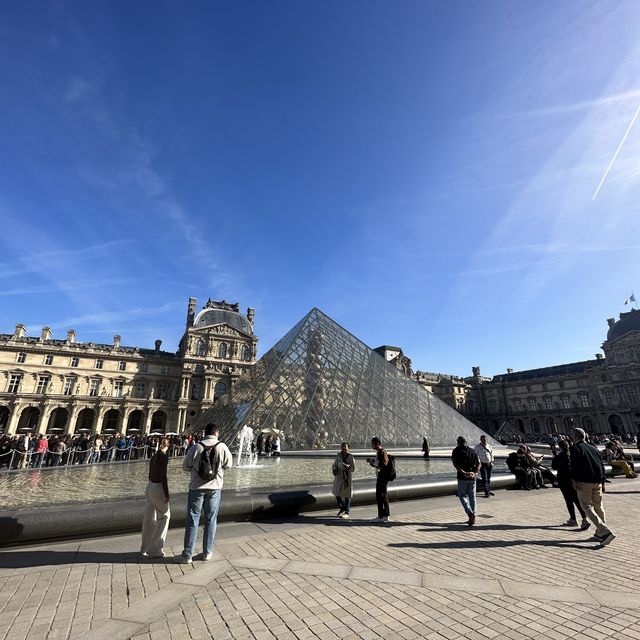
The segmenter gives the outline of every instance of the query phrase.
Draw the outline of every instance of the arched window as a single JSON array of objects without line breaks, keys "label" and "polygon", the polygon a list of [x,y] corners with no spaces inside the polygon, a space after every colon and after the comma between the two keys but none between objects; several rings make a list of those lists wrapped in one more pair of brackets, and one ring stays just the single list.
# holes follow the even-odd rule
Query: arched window
[{"label": "arched window", "polygon": [[214,388],[214,401],[218,399],[222,396],[226,394],[227,390],[227,386],[225,382],[221,381],[220,381],[218,382],[217,382]]},{"label": "arched window", "polygon": [[204,340],[200,339],[196,342],[196,355],[201,356],[207,355],[206,354],[206,346]]},{"label": "arched window", "polygon": [[223,342],[224,343],[220,343],[218,351],[218,356],[221,358],[226,358],[227,356],[228,349],[227,344]]},{"label": "arched window", "polygon": [[241,359],[244,361],[250,361],[251,359],[251,351],[247,345],[243,345],[241,351]]},{"label": "arched window", "polygon": [[540,429],[539,428],[539,423],[537,419],[533,417],[530,421],[530,423],[531,433],[535,434],[539,433]]}]

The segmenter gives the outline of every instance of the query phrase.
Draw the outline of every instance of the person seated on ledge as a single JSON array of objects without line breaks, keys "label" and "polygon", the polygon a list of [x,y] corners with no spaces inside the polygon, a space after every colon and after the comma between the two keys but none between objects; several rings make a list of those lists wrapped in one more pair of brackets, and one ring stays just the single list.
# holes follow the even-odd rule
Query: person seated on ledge
[{"label": "person seated on ledge", "polygon": [[526,454],[532,469],[539,471],[540,475],[539,477],[540,481],[539,484],[541,488],[545,488],[544,481],[546,481],[552,484],[552,486],[557,486],[556,478],[552,471],[546,466],[542,464],[543,455],[538,456],[533,453],[530,447],[526,447]]},{"label": "person seated on ledge", "polygon": [[524,460],[524,456],[519,455],[519,450],[510,453],[507,458],[506,463],[511,473],[515,475],[518,480],[520,485],[519,488],[525,490],[531,490],[533,487],[533,474],[528,471],[530,470],[523,466]]},{"label": "person seated on ledge", "polygon": [[522,443],[518,450],[518,458],[521,466],[527,470],[528,474],[532,476],[532,489],[538,489],[544,486],[541,471],[534,463],[532,456],[528,455],[527,451],[528,447]]},{"label": "person seated on ledge", "polygon": [[612,467],[614,471],[618,470],[623,472],[627,478],[637,478],[638,474],[634,470],[630,464],[625,458],[624,451],[614,441],[610,441],[605,445],[604,455],[605,461]]}]

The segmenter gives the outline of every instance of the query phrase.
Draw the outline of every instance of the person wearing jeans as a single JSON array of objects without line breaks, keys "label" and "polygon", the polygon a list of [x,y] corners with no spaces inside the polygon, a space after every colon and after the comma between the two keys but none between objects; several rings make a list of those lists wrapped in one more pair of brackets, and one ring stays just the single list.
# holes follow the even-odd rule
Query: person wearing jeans
[{"label": "person wearing jeans", "polygon": [[[223,485],[224,470],[232,467],[232,458],[227,446],[218,440],[219,430],[214,424],[210,423],[205,426],[205,436],[200,443],[192,445],[183,461],[183,470],[191,472],[190,479],[183,553],[175,557],[176,563],[191,564],[194,553],[200,516],[204,511],[203,561],[211,560],[217,523],[217,518],[220,502],[220,496]],[[204,478],[200,475],[202,456],[207,455],[211,463],[212,473],[211,478]]]},{"label": "person wearing jeans", "polygon": [[457,438],[457,446],[452,452],[452,462],[457,471],[458,487],[458,496],[463,507],[468,517],[468,526],[474,526],[476,517],[476,475],[480,466],[480,461],[475,451],[468,446],[466,440],[462,435]]},{"label": "person wearing jeans", "polygon": [[485,496],[488,497],[495,495],[490,489],[491,477],[494,459],[493,450],[490,444],[487,443],[487,439],[485,435],[481,435],[480,438],[480,443],[474,446],[474,450],[480,460],[481,466],[480,470]]},{"label": "person wearing jeans", "polygon": [[189,558],[193,557],[198,527],[201,513],[203,513],[204,528],[203,537],[203,560],[209,560],[212,555],[217,523],[217,517],[220,504],[221,490],[189,489],[188,496],[187,515],[184,542],[184,550],[182,555]]}]

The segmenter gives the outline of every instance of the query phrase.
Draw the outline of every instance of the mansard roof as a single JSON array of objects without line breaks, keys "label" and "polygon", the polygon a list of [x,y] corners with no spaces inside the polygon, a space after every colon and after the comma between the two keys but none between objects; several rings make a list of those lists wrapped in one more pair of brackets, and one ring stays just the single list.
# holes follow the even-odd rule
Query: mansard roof
[{"label": "mansard roof", "polygon": [[601,364],[602,361],[595,359],[584,361],[552,366],[542,368],[502,374],[494,376],[492,382],[514,382],[524,380],[531,380],[539,378],[544,378],[579,374],[594,366]]}]

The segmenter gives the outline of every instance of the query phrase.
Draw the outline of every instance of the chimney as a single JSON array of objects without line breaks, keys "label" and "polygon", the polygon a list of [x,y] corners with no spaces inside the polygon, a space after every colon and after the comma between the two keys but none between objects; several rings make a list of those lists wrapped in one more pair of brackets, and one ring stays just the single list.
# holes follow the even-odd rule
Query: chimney
[{"label": "chimney", "polygon": [[155,351],[158,352],[159,352],[162,344],[162,340],[158,339],[156,340],[155,341]]},{"label": "chimney", "polygon": [[114,349],[118,349],[120,348],[121,336],[119,335],[115,335],[113,338],[113,345]]},{"label": "chimney", "polygon": [[607,321],[609,327],[612,327],[615,323],[615,319],[613,318],[608,318]]},{"label": "chimney", "polygon": [[187,317],[186,326],[189,327],[193,326],[197,301],[197,299],[190,296],[188,304],[188,312]]},{"label": "chimney", "polygon": [[15,339],[19,339],[24,337],[26,333],[26,329],[24,325],[19,323],[15,325],[15,331],[13,337]]},{"label": "chimney", "polygon": [[52,332],[50,328],[51,327],[46,326],[42,328],[42,330],[40,340],[42,342],[44,342],[50,340]]},{"label": "chimney", "polygon": [[602,360],[603,358],[603,354],[599,353],[596,353],[595,356],[597,360]]},{"label": "chimney", "polygon": [[247,310],[247,318],[253,330],[254,327],[255,309],[250,307]]},{"label": "chimney", "polygon": [[512,374],[514,370],[511,368],[507,368],[507,374]]},{"label": "chimney", "polygon": [[71,344],[75,343],[76,339],[76,331],[72,329],[69,329],[67,333],[67,338],[66,340],[67,344]]}]

